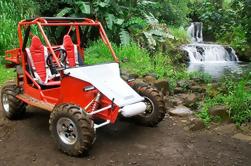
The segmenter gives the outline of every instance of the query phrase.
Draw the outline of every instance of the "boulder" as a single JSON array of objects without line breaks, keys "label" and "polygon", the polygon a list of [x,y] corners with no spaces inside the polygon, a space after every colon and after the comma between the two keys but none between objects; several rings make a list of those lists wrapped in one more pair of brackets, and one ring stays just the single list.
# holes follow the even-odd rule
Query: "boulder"
[{"label": "boulder", "polygon": [[219,116],[225,119],[229,118],[228,108],[224,105],[217,105],[212,107],[208,110],[208,111],[211,116]]},{"label": "boulder", "polygon": [[184,88],[188,88],[189,84],[190,83],[186,80],[181,80],[177,82],[177,86],[180,87],[182,87],[184,90]]},{"label": "boulder", "polygon": [[169,102],[171,106],[175,106],[182,105],[183,101],[183,100],[177,97],[171,96],[173,97],[169,96],[168,95],[167,101],[168,99],[168,104]]},{"label": "boulder", "polygon": [[133,74],[129,74],[129,78],[135,78],[133,79],[139,78],[139,75],[134,73]]},{"label": "boulder", "polygon": [[189,130],[194,131],[196,131],[204,129],[206,126],[204,122],[200,119],[196,117],[191,118],[188,120],[190,120],[190,124],[188,126]]},{"label": "boulder", "polygon": [[129,80],[129,74],[125,73],[121,73],[121,78],[126,81]]},{"label": "boulder", "polygon": [[175,108],[170,110],[169,112],[171,115],[183,117],[189,116],[193,114],[193,112],[191,111],[192,110],[182,105],[180,105]]},{"label": "boulder", "polygon": [[142,77],[150,76],[156,78],[154,79],[158,79],[158,77],[156,73],[148,73],[146,74]]},{"label": "boulder", "polygon": [[165,95],[167,95],[169,91],[169,84],[167,80],[156,80],[153,84],[155,87]]},{"label": "boulder", "polygon": [[156,80],[156,78],[152,76],[146,75],[148,76],[146,76],[143,78],[144,82],[148,83],[149,84],[153,85]]},{"label": "boulder", "polygon": [[193,85],[195,86],[191,86],[190,88],[192,92],[195,92],[202,93],[206,91],[207,90],[203,89],[205,88],[199,85]]},{"label": "boulder", "polygon": [[251,136],[250,135],[246,135],[241,133],[238,133],[234,135],[233,138],[238,139],[242,141],[248,142],[251,143]]},{"label": "boulder", "polygon": [[174,94],[184,93],[186,91],[184,89],[180,87],[176,87],[174,90]]},{"label": "boulder", "polygon": [[189,107],[190,106],[195,104],[197,100],[197,98],[195,94],[194,93],[190,93],[188,94],[181,94],[179,95],[180,97],[183,101],[184,105]]}]

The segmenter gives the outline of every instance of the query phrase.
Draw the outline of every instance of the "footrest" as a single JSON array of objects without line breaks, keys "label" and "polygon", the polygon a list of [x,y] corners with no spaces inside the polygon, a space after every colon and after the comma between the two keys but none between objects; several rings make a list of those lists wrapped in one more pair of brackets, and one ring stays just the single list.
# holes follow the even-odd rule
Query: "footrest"
[{"label": "footrest", "polygon": [[45,110],[52,111],[55,105],[54,105],[50,103],[39,100],[32,97],[28,95],[24,94],[18,94],[20,95],[15,96],[19,99],[32,106],[34,106]]}]

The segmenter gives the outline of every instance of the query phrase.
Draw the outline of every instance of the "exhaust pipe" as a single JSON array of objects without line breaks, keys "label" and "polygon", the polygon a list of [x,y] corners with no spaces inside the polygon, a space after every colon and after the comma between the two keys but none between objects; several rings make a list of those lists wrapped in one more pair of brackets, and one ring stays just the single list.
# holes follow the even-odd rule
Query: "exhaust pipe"
[{"label": "exhaust pipe", "polygon": [[144,112],[146,109],[146,104],[144,102],[141,102],[137,103],[125,106],[120,110],[121,114],[125,117],[131,117],[139,114]]}]

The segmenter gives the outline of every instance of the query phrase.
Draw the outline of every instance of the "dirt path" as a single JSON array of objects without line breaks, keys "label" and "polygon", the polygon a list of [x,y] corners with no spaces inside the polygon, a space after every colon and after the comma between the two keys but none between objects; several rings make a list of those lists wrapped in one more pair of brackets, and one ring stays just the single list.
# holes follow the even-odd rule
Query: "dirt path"
[{"label": "dirt path", "polygon": [[176,118],[174,119],[165,119],[157,128],[149,128],[137,126],[128,122],[119,122],[115,125],[102,128],[97,130],[97,140],[89,156],[80,158],[70,157],[58,151],[52,139],[48,130],[48,125],[49,113],[35,108],[29,108],[25,119],[17,121],[2,120],[2,111],[0,117],[0,151],[0,166],[30,165],[45,165],[52,166],[56,165],[60,166],[69,165],[138,165],[150,166],[157,165],[163,166],[168,165],[239,165],[247,166],[251,164],[251,144],[247,142],[242,142],[231,137],[234,133],[229,128],[217,130],[206,130],[199,132],[192,132],[184,130],[184,126],[180,125],[180,120]]}]

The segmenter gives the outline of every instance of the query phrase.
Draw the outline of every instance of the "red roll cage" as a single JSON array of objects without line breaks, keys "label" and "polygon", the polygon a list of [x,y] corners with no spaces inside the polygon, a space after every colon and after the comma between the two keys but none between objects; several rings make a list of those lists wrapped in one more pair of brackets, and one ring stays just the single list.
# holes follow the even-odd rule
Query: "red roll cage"
[{"label": "red roll cage", "polygon": [[[37,17],[39,18],[29,19],[23,20],[18,23],[18,28],[19,48],[12,49],[5,52],[6,56],[5,57],[6,60],[12,63],[7,63],[6,67],[14,67],[17,65],[21,64],[22,68],[22,73],[17,72],[17,86],[23,85],[24,90],[31,96],[38,99],[39,98],[46,102],[53,103],[57,102],[57,98],[51,96],[51,93],[55,94],[58,92],[51,92],[55,90],[52,89],[43,90],[41,86],[34,80],[26,68],[25,48],[29,37],[29,33],[31,25],[37,25],[39,32],[41,33],[49,52],[51,53],[58,67],[62,67],[62,66],[54,50],[56,46],[51,44],[43,28],[43,27],[48,26],[61,26],[66,27],[66,26],[70,27],[68,34],[71,30],[73,26],[75,28],[76,38],[76,45],[80,48],[81,41],[80,36],[80,26],[90,26],[97,27],[101,38],[110,51],[113,57],[114,61],[118,63],[119,61],[115,54],[115,53],[108,39],[103,27],[99,21],[95,21],[91,19],[85,18],[61,17]],[[28,81],[29,79],[36,88],[28,85]],[[49,108],[45,108],[49,111],[52,107]],[[27,103],[33,103],[28,101],[27,101]],[[63,74],[61,70],[61,76]],[[22,100],[28,100],[23,98]],[[58,88],[53,88],[56,90]]]},{"label": "red roll cage", "polygon": [[[31,25],[37,25],[39,29],[40,33],[41,33],[48,48],[48,49],[52,54],[58,66],[61,66],[51,44],[44,31],[43,26],[66,26],[75,27],[75,30],[77,41],[76,45],[80,47],[81,40],[80,42],[80,35],[79,26],[93,26],[98,28],[101,38],[106,45],[110,51],[112,55],[115,62],[119,62],[119,61],[108,39],[103,27],[99,21],[95,21],[91,19],[87,18],[83,18],[63,17],[37,17],[39,18],[29,19],[23,20],[18,23],[18,35],[20,48],[15,49],[6,51],[6,60],[18,64],[20,63],[19,58],[20,60],[20,56],[23,57],[22,55],[24,50],[19,50],[24,46],[22,30],[27,27]],[[71,29],[70,27],[69,32]]]}]

